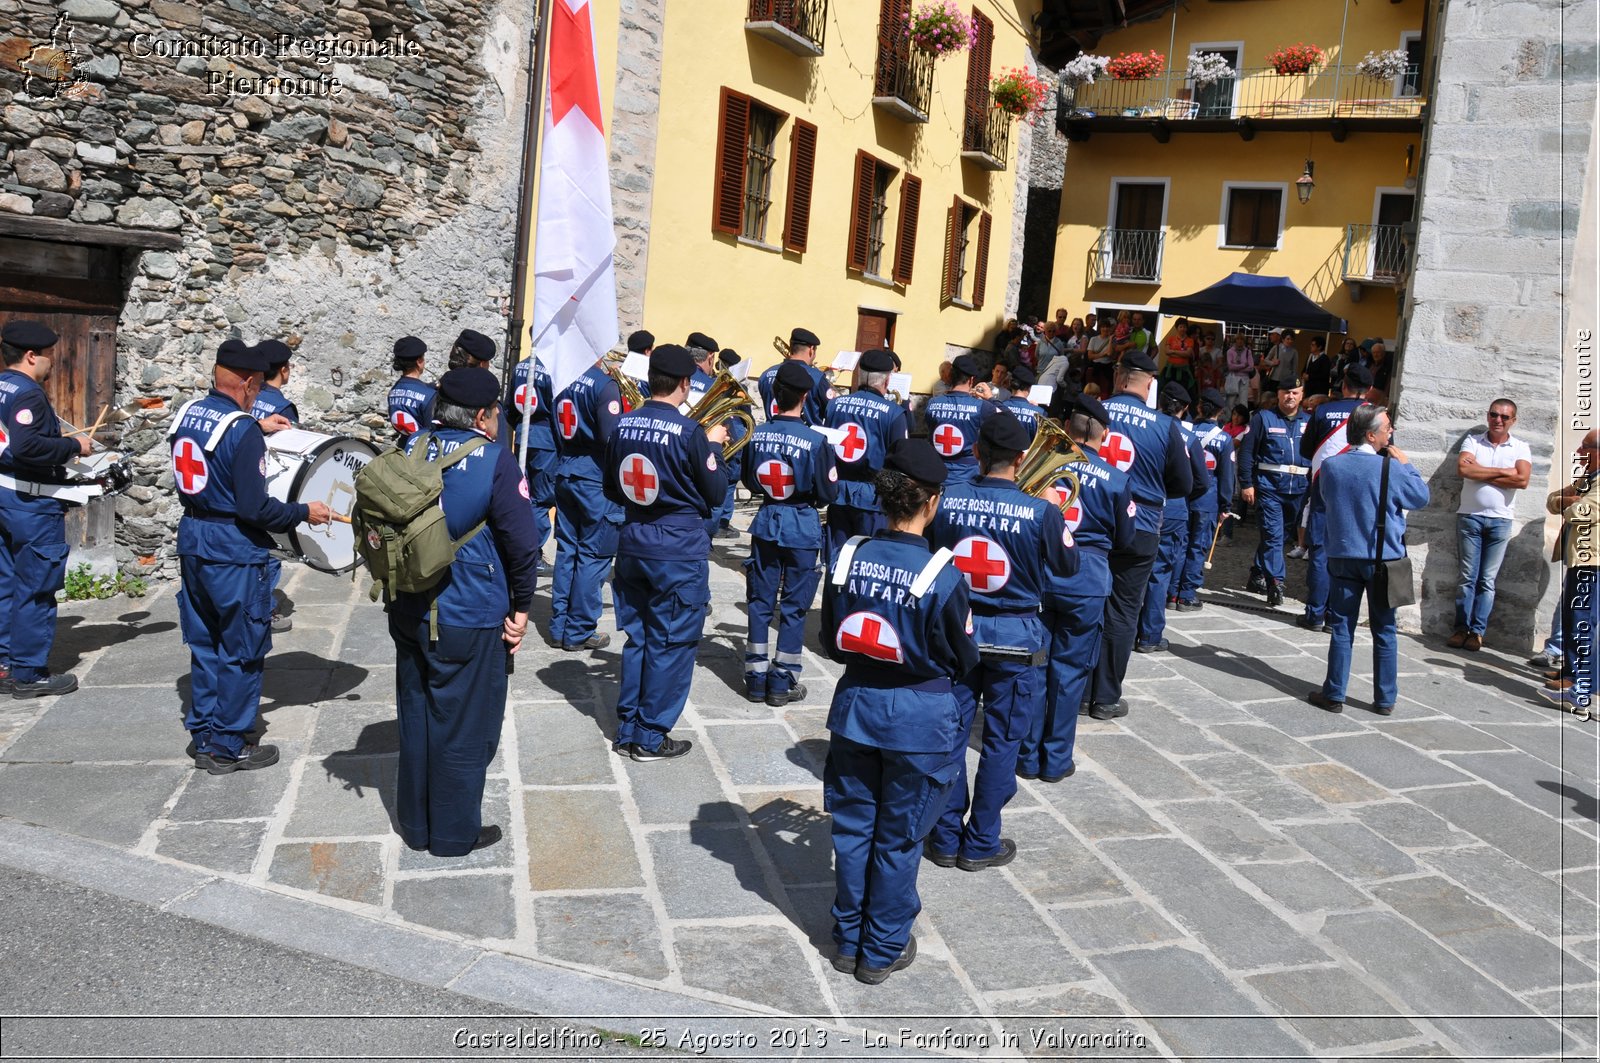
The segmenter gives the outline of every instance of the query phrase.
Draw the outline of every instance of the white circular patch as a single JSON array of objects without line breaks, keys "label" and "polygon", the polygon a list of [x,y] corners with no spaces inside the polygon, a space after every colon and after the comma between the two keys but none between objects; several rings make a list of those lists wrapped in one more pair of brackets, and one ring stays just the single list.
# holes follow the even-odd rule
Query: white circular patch
[{"label": "white circular patch", "polygon": [[412,414],[403,409],[396,409],[392,415],[391,422],[396,429],[407,434],[414,434],[418,428],[418,422]]},{"label": "white circular patch", "polygon": [[621,407],[619,401],[615,400],[611,400],[608,404],[608,411],[614,416],[620,415],[621,411]]},{"label": "white circular patch", "polygon": [[28,408],[22,408],[16,412],[15,419],[18,424],[25,426],[33,424],[34,416],[32,410]]},{"label": "white circular patch", "polygon": [[515,390],[512,403],[521,411],[526,403],[526,409],[529,415],[539,410],[537,392],[525,383],[518,386]]},{"label": "white circular patch", "polygon": [[260,474],[265,478],[267,474],[267,464],[265,454],[260,458],[259,467]]},{"label": "white circular patch", "polygon": [[1099,450],[1099,456],[1120,471],[1126,472],[1134,463],[1136,455],[1135,449],[1129,437],[1117,431],[1111,431],[1106,433]]},{"label": "white circular patch", "polygon": [[867,438],[865,430],[862,425],[856,422],[847,422],[837,427],[845,434],[833,447],[837,457],[847,463],[856,463],[864,458],[867,447]]},{"label": "white circular patch", "polygon": [[194,495],[203,491],[208,481],[209,473],[203,449],[192,439],[182,438],[173,446],[172,457],[175,483],[183,494]]},{"label": "white circular patch", "polygon": [[964,433],[953,424],[944,424],[932,433],[931,439],[941,455],[947,458],[953,457],[961,452],[966,444]]},{"label": "white circular patch", "polygon": [[1012,564],[1004,548],[997,542],[985,536],[975,535],[962,540],[954,549],[954,565],[964,576],[972,590],[979,593],[994,593],[1000,591],[1009,581],[1012,570]]},{"label": "white circular patch", "polygon": [[779,501],[788,500],[796,491],[796,481],[792,467],[787,463],[777,459],[770,459],[759,466],[757,480],[769,497]]},{"label": "white circular patch", "polygon": [[706,465],[709,471],[715,472],[718,467],[717,459],[715,454],[708,454],[706,461]]},{"label": "white circular patch", "polygon": [[1064,546],[1070,548],[1074,546],[1075,542],[1072,533],[1072,529],[1068,527],[1064,527],[1062,539]]},{"label": "white circular patch", "polygon": [[1206,468],[1211,471],[1215,470],[1217,466],[1217,459],[1215,454],[1209,449],[1204,452],[1204,459]]},{"label": "white circular patch", "polygon": [[841,623],[836,633],[836,644],[840,651],[858,653],[871,658],[894,664],[904,664],[904,656],[900,638],[897,632],[887,619],[872,612],[863,611],[849,614]]},{"label": "white circular patch", "polygon": [[647,457],[638,453],[630,453],[623,458],[619,467],[618,476],[624,493],[636,504],[646,506],[653,504],[659,493],[659,477],[656,467]]},{"label": "white circular patch", "polygon": [[519,492],[525,500],[531,500],[530,489],[526,477],[521,477],[519,480]]},{"label": "white circular patch", "polygon": [[838,478],[837,468],[830,467],[828,473],[828,478],[830,482],[837,482]]}]

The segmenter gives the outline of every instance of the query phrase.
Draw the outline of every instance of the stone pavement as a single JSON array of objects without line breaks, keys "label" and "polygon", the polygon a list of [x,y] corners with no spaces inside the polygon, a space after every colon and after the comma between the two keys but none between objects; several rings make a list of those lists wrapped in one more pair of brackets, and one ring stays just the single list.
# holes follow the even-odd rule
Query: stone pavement
[{"label": "stone pavement", "polygon": [[519,655],[500,753],[491,769],[485,819],[506,826],[508,842],[457,861],[407,851],[389,825],[396,746],[392,645],[365,583],[286,566],[295,630],[278,638],[268,666],[263,716],[285,759],[270,771],[212,778],[182,758],[187,665],[171,593],[64,607],[53,668],[77,671],[85,689],[53,702],[0,702],[0,817],[111,845],[153,869],[203,869],[215,882],[274,898],[267,915],[334,910],[517,958],[710,1003],[818,1018],[844,1027],[918,1030],[932,1040],[903,1044],[992,1055],[1350,1058],[1363,1056],[1540,1057],[1595,1054],[1600,844],[1597,728],[1532,700],[1532,671],[1490,650],[1472,656],[1402,637],[1400,708],[1387,720],[1367,712],[1368,642],[1359,637],[1349,711],[1330,717],[1302,700],[1322,675],[1326,639],[1229,590],[1208,592],[1204,611],[1172,616],[1170,653],[1133,657],[1127,719],[1081,726],[1078,774],[1056,786],[1024,781],[1005,821],[1021,852],[1009,868],[972,874],[923,865],[919,961],[874,990],[829,967],[830,842],[819,782],[835,665],[807,652],[807,703],[777,711],[742,700],[742,544],[716,551],[710,616],[681,733],[697,745],[684,761],[638,765],[609,753],[618,653],[566,654],[531,641]]}]

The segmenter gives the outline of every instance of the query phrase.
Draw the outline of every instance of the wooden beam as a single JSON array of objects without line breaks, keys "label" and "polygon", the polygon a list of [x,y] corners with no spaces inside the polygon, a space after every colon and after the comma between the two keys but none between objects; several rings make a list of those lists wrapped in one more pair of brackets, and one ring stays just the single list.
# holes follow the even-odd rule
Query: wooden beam
[{"label": "wooden beam", "polygon": [[1237,129],[1242,141],[1248,142],[1253,140],[1256,132],[1256,128],[1253,122],[1248,119],[1239,119],[1237,123]]},{"label": "wooden beam", "polygon": [[183,238],[175,233],[102,225],[91,225],[56,219],[0,213],[0,236],[11,236],[93,246],[172,251],[183,248]]}]

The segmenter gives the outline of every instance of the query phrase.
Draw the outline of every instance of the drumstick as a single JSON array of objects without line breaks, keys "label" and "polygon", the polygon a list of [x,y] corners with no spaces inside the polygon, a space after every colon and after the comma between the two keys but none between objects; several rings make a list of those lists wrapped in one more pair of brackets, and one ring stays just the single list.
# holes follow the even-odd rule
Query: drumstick
[{"label": "drumstick", "polygon": [[1220,535],[1225,522],[1234,518],[1234,514],[1230,512],[1225,514],[1219,522],[1215,531],[1212,544],[1203,568],[1208,571],[1212,568],[1212,560],[1215,550],[1220,539]]},{"label": "drumstick", "polygon": [[337,513],[330,513],[330,521],[348,525],[352,523],[351,517]]},{"label": "drumstick", "polygon": [[76,429],[68,434],[65,438],[69,438],[80,435],[84,435],[88,436],[92,439],[93,435],[100,429],[109,408],[109,405],[103,405],[101,411],[92,425],[84,429]]}]

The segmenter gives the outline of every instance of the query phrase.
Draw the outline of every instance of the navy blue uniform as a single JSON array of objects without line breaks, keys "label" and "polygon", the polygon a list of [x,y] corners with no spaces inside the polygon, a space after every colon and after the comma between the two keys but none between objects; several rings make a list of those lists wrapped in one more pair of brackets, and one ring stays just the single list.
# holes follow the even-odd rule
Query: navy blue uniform
[{"label": "navy blue uniform", "polygon": [[570,647],[595,635],[601,611],[601,588],[616,552],[623,509],[604,494],[601,464],[607,443],[623,411],[618,385],[605,370],[593,366],[556,397],[553,425],[559,457],[556,465],[555,488],[557,557],[552,582],[551,641]]},{"label": "navy blue uniform", "polygon": [[1254,567],[1268,578],[1281,583],[1285,577],[1284,547],[1287,526],[1296,525],[1308,488],[1309,465],[1301,455],[1301,442],[1309,419],[1306,413],[1298,410],[1293,418],[1285,418],[1276,408],[1255,411],[1237,461],[1241,488],[1255,488],[1260,538]]},{"label": "navy blue uniform", "polygon": [[916,886],[922,846],[955,781],[965,732],[952,681],[978,665],[967,586],[945,552],[934,555],[922,537],[885,530],[872,538],[852,540],[840,554],[823,591],[820,632],[825,654],[845,667],[835,689],[827,722],[831,737],[824,777],[825,807],[831,815],[836,883],[833,935],[839,955],[876,968],[890,966],[904,951],[921,905]]},{"label": "navy blue uniform", "polygon": [[237,759],[256,720],[265,658],[271,646],[272,587],[275,571],[267,550],[274,545],[269,532],[285,532],[308,519],[309,505],[279,502],[267,494],[265,474],[265,438],[259,424],[226,395],[216,390],[180,409],[169,432],[173,476],[183,510],[177,536],[182,582],[178,600],[183,636],[191,651],[191,707],[185,722],[198,753]]},{"label": "navy blue uniform", "polygon": [[[527,436],[527,461],[526,470],[535,531],[536,552],[542,551],[551,531],[550,510],[555,502],[555,472],[557,456],[552,417],[554,403],[551,378],[533,355],[519,362],[514,371],[509,393],[502,404],[510,427],[517,433],[512,441],[513,448],[520,454],[523,438]],[[523,410],[525,404],[528,408],[526,425]],[[532,384],[528,383],[532,369]]]},{"label": "navy blue uniform", "polygon": [[[751,526],[752,552],[747,562],[748,638],[745,660],[746,691],[751,700],[785,696],[795,685],[801,675],[805,617],[814,597],[820,573],[819,555],[824,542],[818,508],[835,502],[838,477],[827,440],[794,416],[781,416],[757,428],[745,452],[744,483],[763,503]],[[778,619],[777,655],[769,663],[768,635],[775,613]]]},{"label": "navy blue uniform", "polygon": [[[1078,558],[1058,507],[1023,491],[1013,481],[982,476],[971,484],[948,484],[929,532],[934,545],[952,550],[954,563],[970,589],[976,638],[981,647],[1001,647],[1021,651],[1020,658],[989,656],[957,681],[955,692],[962,714],[962,738],[955,755],[959,763],[956,788],[929,841],[935,851],[976,860],[995,856],[1001,848],[1001,811],[1016,791],[1015,769],[1020,742],[1031,732],[1044,691],[1044,671],[1029,657],[1047,649],[1047,633],[1039,613],[1044,591],[1052,576],[1072,576],[1078,569]],[[982,755],[969,802],[966,781],[965,747],[981,700],[984,716]]]},{"label": "navy blue uniform", "polygon": [[1194,488],[1191,461],[1176,420],[1146,405],[1139,397],[1118,393],[1103,403],[1110,421],[1097,453],[1103,461],[1129,476],[1131,493],[1137,509],[1134,541],[1126,548],[1114,548],[1109,559],[1113,585],[1106,605],[1102,649],[1095,667],[1090,699],[1096,705],[1113,706],[1121,699],[1122,685],[1147,587],[1158,550],[1166,498],[1186,498]]},{"label": "navy blue uniform", "polygon": [[870,536],[887,526],[877,499],[874,478],[883,466],[890,444],[909,435],[905,410],[874,390],[860,389],[837,397],[827,405],[826,426],[846,434],[832,447],[839,476],[838,496],[828,510],[828,557],[836,557],[844,542],[856,535]]},{"label": "navy blue uniform", "polygon": [[274,415],[281,415],[287,418],[291,424],[298,425],[299,419],[297,407],[275,385],[263,384],[253,404],[251,416],[258,421]]},{"label": "navy blue uniform", "polygon": [[[741,481],[744,465],[744,450],[742,449],[723,462],[727,485],[722,501],[715,509],[708,523],[713,535],[721,527],[729,527],[734,506],[736,485]],[[692,409],[701,400],[715,381],[715,377],[697,368],[691,376],[690,392],[686,400],[686,409]],[[724,423],[729,431],[728,445],[733,445],[746,436],[746,430],[742,421],[730,416]]]},{"label": "navy blue uniform", "polygon": [[1203,459],[1195,492],[1190,501],[1189,548],[1176,594],[1180,602],[1194,603],[1205,578],[1205,564],[1215,539],[1216,529],[1220,514],[1230,511],[1235,490],[1236,472],[1233,440],[1221,426],[1211,421],[1194,426]]},{"label": "navy blue uniform", "polygon": [[[836,396],[835,390],[828,384],[824,373],[813,365],[806,364],[805,368],[812,379],[812,385],[806,396],[802,411],[802,418],[805,424],[812,426],[824,424],[827,406]],[[765,370],[758,379],[758,389],[766,418],[770,420],[778,416],[773,397],[773,387],[778,367],[774,365]]]},{"label": "navy blue uniform", "polygon": [[1094,447],[1082,445],[1086,460],[1071,464],[1079,479],[1080,494],[1065,514],[1065,525],[1074,537],[1079,559],[1079,571],[1071,578],[1052,576],[1047,587],[1043,615],[1050,634],[1050,658],[1043,706],[1019,751],[1018,771],[1049,776],[1063,776],[1075,769],[1073,754],[1078,717],[1101,646],[1101,624],[1112,581],[1108,558],[1113,550],[1127,550],[1134,541],[1136,510],[1128,477],[1102,460]]},{"label": "navy blue uniform", "polygon": [[[527,484],[508,448],[489,445],[485,436],[470,430],[443,427],[411,438],[407,451],[425,442],[430,461],[482,440],[475,450],[443,470],[441,504],[450,536],[459,541],[482,522],[485,526],[462,543],[444,579],[426,594],[399,594],[389,606],[389,625],[397,656],[396,680],[399,750],[394,819],[407,846],[439,856],[460,856],[470,852],[481,830],[481,803],[486,771],[495,754],[502,727],[507,691],[507,653],[502,637],[504,623],[513,613],[526,613],[534,596],[537,558]],[[437,638],[430,638],[430,613],[436,608]]]},{"label": "navy blue uniform", "polygon": [[978,463],[973,449],[982,424],[1001,408],[997,404],[967,392],[952,391],[929,400],[924,410],[930,441],[945,462],[949,479],[946,484],[971,483],[978,477]]},{"label": "navy blue uniform", "polygon": [[[1365,403],[1361,398],[1342,398],[1321,403],[1311,414],[1301,442],[1301,454],[1304,464],[1311,469],[1310,482],[1314,486],[1321,464],[1330,457],[1350,449],[1345,432],[1346,423],[1354,410]],[[1326,548],[1326,514],[1321,508],[1310,503],[1313,492],[1309,492],[1305,513],[1307,561],[1306,574],[1306,619],[1317,624],[1325,623],[1330,590],[1330,581]]]},{"label": "navy blue uniform", "polygon": [[[1138,643],[1142,645],[1158,645],[1164,633],[1168,601],[1177,595],[1184,567],[1189,553],[1191,508],[1189,497],[1168,497],[1164,506],[1160,541],[1156,559],[1152,567],[1139,620]],[[1197,493],[1206,476],[1204,453],[1188,423],[1180,421],[1179,427],[1190,462],[1191,477],[1195,486],[1191,488],[1190,497]]]},{"label": "navy blue uniform", "polygon": [[68,549],[64,536],[66,503],[28,489],[20,484],[59,484],[66,480],[62,466],[81,456],[78,441],[61,437],[59,422],[41,386],[17,369],[0,372],[0,474],[10,481],[0,487],[0,664],[8,666],[16,683],[38,682],[48,677],[47,661],[54,637],[57,610],[55,594],[64,584]]},{"label": "navy blue uniform", "polygon": [[1013,395],[1001,404],[1019,420],[1031,435],[1036,435],[1040,421],[1045,415],[1045,411],[1021,395]]},{"label": "navy blue uniform", "polygon": [[436,393],[436,388],[416,378],[401,376],[391,388],[387,397],[388,421],[397,434],[396,444],[403,447],[412,434],[431,425]]},{"label": "navy blue uniform", "polygon": [[622,653],[616,742],[654,752],[679,718],[689,694],[695,657],[709,599],[708,560],[710,541],[706,521],[726,490],[720,447],[713,447],[698,424],[664,402],[652,399],[620,419],[605,451],[605,496],[626,509],[617,549],[615,596],[618,625],[627,638]]}]

